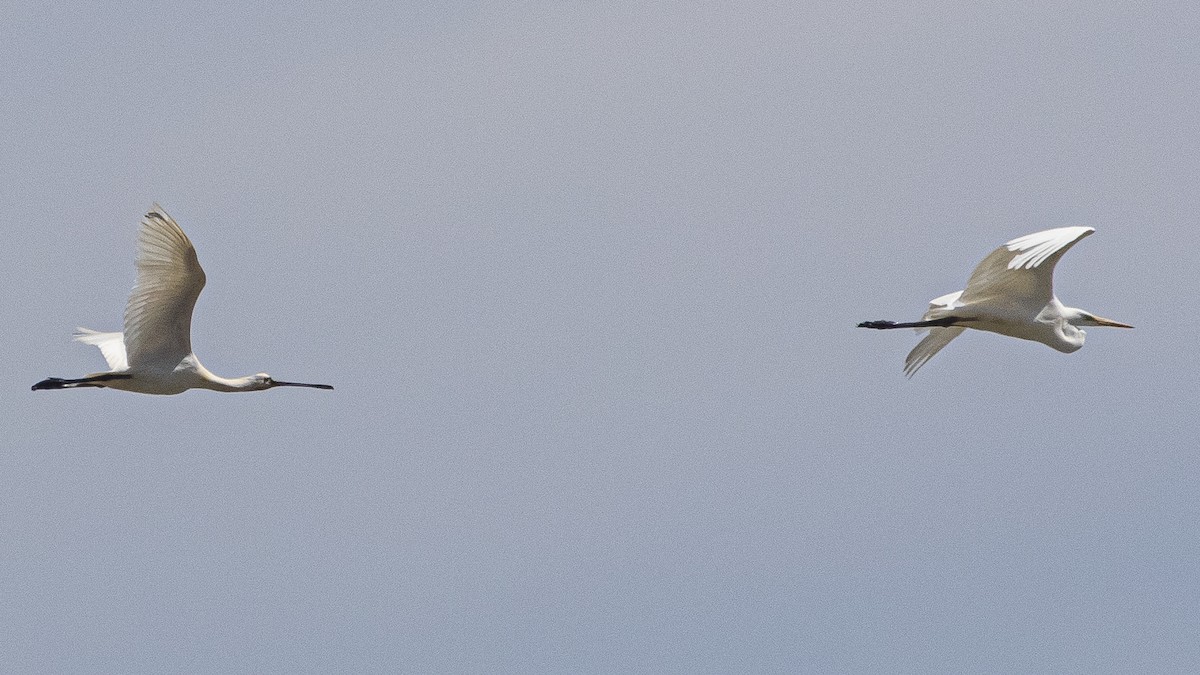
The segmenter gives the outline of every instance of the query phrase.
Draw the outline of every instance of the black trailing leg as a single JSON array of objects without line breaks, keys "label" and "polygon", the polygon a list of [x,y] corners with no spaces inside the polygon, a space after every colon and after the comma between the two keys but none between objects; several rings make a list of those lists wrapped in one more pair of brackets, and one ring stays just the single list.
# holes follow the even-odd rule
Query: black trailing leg
[{"label": "black trailing leg", "polygon": [[949,327],[962,324],[971,320],[969,319],[954,317],[944,317],[939,319],[924,321],[898,323],[884,320],[860,322],[857,326],[861,328],[867,328],[883,330],[888,329],[913,328],[940,327]]},{"label": "black trailing leg", "polygon": [[69,379],[51,377],[43,380],[33,385],[31,391],[89,387],[105,387],[107,381],[132,378],[129,373],[106,373],[83,378]]}]

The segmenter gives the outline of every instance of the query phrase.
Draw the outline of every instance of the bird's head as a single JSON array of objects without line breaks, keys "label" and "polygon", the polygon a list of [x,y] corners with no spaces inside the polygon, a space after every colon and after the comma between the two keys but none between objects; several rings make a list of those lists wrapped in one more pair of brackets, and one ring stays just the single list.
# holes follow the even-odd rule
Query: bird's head
[{"label": "bird's head", "polygon": [[1133,328],[1133,326],[1097,316],[1086,311],[1078,309],[1071,308],[1068,317],[1068,322],[1075,326],[1094,326],[1124,328]]},{"label": "bird's head", "polygon": [[252,390],[264,390],[276,387],[305,387],[332,390],[332,385],[289,382],[275,380],[266,373],[259,373],[250,377],[251,387]]}]

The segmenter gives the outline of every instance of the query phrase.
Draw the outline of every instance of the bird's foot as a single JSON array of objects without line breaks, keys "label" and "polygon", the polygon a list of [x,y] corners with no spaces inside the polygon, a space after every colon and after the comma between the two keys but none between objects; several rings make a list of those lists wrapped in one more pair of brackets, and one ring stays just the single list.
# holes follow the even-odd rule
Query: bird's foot
[{"label": "bird's foot", "polygon": [[39,382],[34,384],[31,389],[33,391],[41,390],[60,389],[65,387],[65,381],[63,378],[49,377]]}]

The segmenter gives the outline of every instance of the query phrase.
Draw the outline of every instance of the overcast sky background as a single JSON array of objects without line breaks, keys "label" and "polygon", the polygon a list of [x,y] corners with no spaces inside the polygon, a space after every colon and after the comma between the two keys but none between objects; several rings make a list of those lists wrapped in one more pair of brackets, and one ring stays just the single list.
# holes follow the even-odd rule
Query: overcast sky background
[{"label": "overcast sky background", "polygon": [[[0,455],[0,653],[12,671],[861,671],[1188,671],[1200,666],[1200,507],[1197,404],[1200,10],[1192,3],[1061,3],[555,2],[350,4],[6,3],[0,10],[0,182],[6,245],[0,248],[4,447]],[[209,277],[194,318],[193,347],[214,373],[333,383],[338,389],[151,397],[108,391],[29,392],[34,381],[101,370],[99,350],[70,342],[74,326],[119,331],[140,216],[158,200],[190,234]],[[1059,265],[1056,292],[1068,304],[1138,326],[1134,331],[1090,329],[1085,349],[1067,356],[1038,344],[968,332],[908,381],[900,371],[916,335],[858,330],[861,319],[917,319],[930,298],[961,288],[977,260],[1011,237],[1068,224],[1098,228]]]}]

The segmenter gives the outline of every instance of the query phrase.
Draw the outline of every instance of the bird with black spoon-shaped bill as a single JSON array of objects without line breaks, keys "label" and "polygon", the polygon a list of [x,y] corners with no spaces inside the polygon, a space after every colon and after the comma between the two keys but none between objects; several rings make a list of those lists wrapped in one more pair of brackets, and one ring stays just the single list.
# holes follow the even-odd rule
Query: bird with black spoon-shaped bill
[{"label": "bird with black spoon-shaped bill", "polygon": [[146,394],[173,395],[196,387],[222,392],[256,391],[279,387],[301,387],[333,389],[330,385],[277,381],[265,373],[234,378],[216,376],[205,368],[191,350],[190,332],[193,309],[206,280],[192,243],[174,220],[156,204],[142,220],[138,238],[136,262],[137,278],[124,312],[124,332],[98,332],[82,328],[76,331],[75,340],[99,347],[111,371],[92,374],[78,379],[48,378],[33,385],[32,390],[66,389],[86,387],[109,388]]}]

